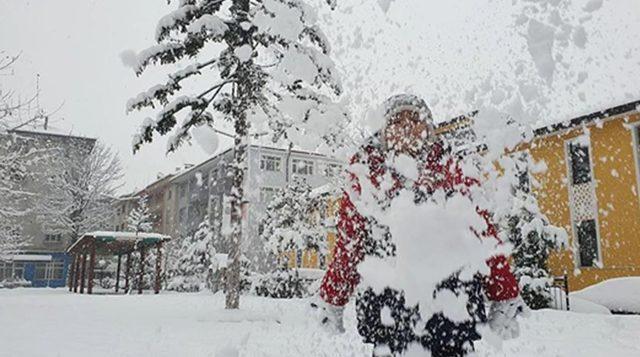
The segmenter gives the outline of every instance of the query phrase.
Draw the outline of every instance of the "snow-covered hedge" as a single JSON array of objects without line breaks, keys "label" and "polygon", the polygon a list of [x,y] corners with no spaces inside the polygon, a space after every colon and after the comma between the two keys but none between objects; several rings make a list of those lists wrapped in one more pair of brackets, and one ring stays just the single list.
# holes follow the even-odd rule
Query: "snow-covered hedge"
[{"label": "snow-covered hedge", "polygon": [[[317,289],[317,283],[321,280],[322,276],[314,273],[316,269],[288,269],[284,270],[279,270],[266,274],[254,276],[252,290],[256,295],[274,298],[299,298],[308,297],[314,294]],[[316,271],[322,272],[320,269]]]},{"label": "snow-covered hedge", "polygon": [[582,290],[570,293],[570,298],[577,298],[601,305],[606,307],[613,312],[626,313],[631,313],[640,314],[640,277],[628,277],[624,278],[618,278],[607,280],[597,284],[588,287]]},{"label": "snow-covered hedge", "polygon": [[0,282],[0,288],[14,288],[25,287],[29,287],[31,286],[31,282],[24,279],[15,279],[11,278],[13,279],[8,279],[1,281]]}]

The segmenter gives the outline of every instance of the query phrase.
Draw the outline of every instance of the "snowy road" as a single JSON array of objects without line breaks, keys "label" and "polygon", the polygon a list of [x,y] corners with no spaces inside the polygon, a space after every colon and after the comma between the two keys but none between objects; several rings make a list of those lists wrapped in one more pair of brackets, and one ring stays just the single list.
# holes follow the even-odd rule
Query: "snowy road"
[{"label": "snowy road", "polygon": [[[171,294],[134,296],[101,296],[71,295],[63,289],[20,289],[16,290],[0,290],[0,356],[233,356],[235,351],[242,356],[371,356],[369,347],[361,343],[354,327],[353,309],[349,310],[347,324],[348,334],[333,336],[318,328],[306,309],[306,301],[278,301],[249,297],[242,300],[243,309],[238,312],[223,311],[223,297],[204,294]],[[478,347],[478,356],[640,356],[640,316],[615,316],[580,314],[551,311],[541,311],[522,323],[523,331],[521,338],[507,342],[499,349],[484,340]]]}]

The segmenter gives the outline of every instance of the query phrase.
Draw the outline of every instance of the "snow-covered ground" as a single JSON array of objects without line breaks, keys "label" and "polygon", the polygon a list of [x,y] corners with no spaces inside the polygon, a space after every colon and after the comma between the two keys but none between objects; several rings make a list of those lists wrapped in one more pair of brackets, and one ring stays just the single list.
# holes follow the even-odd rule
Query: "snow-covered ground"
[{"label": "snow-covered ground", "polygon": [[[334,336],[318,327],[307,308],[306,300],[276,300],[248,297],[242,299],[242,310],[233,312],[223,310],[223,296],[206,294],[176,294],[116,296],[100,295],[73,295],[62,289],[0,289],[0,356],[271,356],[371,356],[370,347],[363,344],[356,332],[352,305],[347,314],[347,334]],[[640,356],[640,316],[623,316],[573,313],[554,311],[539,311],[523,322],[521,338],[503,343],[501,350],[496,349],[495,344],[482,341],[478,347],[478,356]]]}]

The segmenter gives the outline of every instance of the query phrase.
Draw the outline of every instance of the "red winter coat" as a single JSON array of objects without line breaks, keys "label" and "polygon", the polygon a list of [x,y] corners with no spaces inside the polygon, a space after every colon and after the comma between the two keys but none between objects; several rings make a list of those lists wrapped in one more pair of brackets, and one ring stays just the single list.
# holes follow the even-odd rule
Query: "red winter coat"
[{"label": "red winter coat", "polygon": [[[357,266],[364,258],[364,243],[367,238],[366,219],[358,213],[348,193],[344,192],[339,208],[337,228],[337,239],[334,252],[334,257],[323,279],[320,291],[321,298],[326,302],[335,306],[345,306],[360,280]],[[430,180],[418,180],[413,187],[432,194],[435,190],[446,190],[450,192],[466,192],[470,186],[480,184],[477,180],[464,176],[458,164],[451,158],[443,160],[443,150],[441,145],[435,143],[431,149],[422,176]],[[518,297],[519,289],[516,279],[511,272],[506,256],[499,255],[491,258],[487,262],[491,272],[485,281],[485,291],[488,298],[493,301],[502,301]],[[351,164],[359,163],[368,165],[370,174],[369,176],[373,186],[379,189],[379,179],[385,174],[384,154],[373,146],[369,146],[364,150],[364,154],[358,154],[351,160]],[[490,215],[488,211],[477,210],[487,223],[487,229],[480,235],[498,240],[496,228],[490,221]],[[387,194],[391,200],[403,185],[397,178],[396,183]],[[353,191],[360,194],[360,186],[356,176],[352,174]]]}]

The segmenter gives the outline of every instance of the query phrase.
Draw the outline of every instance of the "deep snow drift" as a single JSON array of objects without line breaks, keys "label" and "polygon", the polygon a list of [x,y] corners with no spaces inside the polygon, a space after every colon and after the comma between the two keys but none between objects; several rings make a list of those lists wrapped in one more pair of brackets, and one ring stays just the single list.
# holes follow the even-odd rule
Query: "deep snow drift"
[{"label": "deep snow drift", "polygon": [[[205,294],[176,294],[116,296],[100,295],[73,295],[62,289],[18,289],[0,291],[0,356],[190,356],[358,356],[371,357],[370,347],[362,343],[356,331],[353,306],[348,307],[346,319],[347,334],[334,336],[318,327],[307,308],[308,300],[277,300],[249,297],[242,298],[241,311],[224,311],[224,296]],[[533,313],[532,317],[522,322],[522,334],[520,338],[504,343],[501,350],[497,350],[494,343],[483,341],[478,345],[478,356],[639,356],[640,316],[624,316],[571,313],[547,310]]]}]

